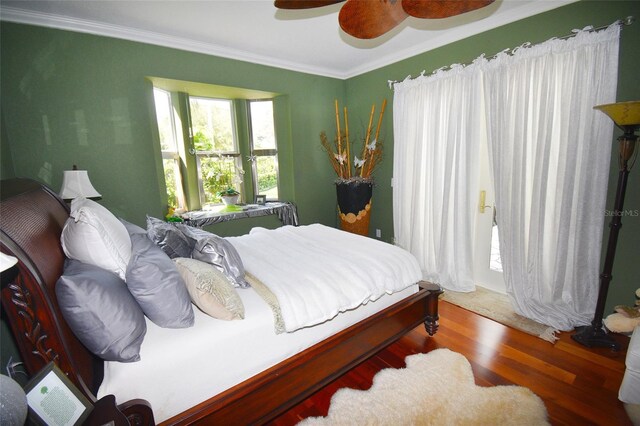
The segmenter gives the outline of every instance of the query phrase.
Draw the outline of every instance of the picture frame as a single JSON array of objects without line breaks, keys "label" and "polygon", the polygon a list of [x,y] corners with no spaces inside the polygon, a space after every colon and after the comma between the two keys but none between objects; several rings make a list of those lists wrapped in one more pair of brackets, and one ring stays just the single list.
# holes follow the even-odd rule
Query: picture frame
[{"label": "picture frame", "polygon": [[53,362],[49,362],[46,366],[31,379],[24,388],[29,408],[29,419],[35,424],[47,425],[54,424],[68,426],[81,424],[89,415],[93,409],[93,405],[70,380]]},{"label": "picture frame", "polygon": [[255,203],[259,205],[265,205],[266,201],[266,195],[256,195],[255,198]]}]

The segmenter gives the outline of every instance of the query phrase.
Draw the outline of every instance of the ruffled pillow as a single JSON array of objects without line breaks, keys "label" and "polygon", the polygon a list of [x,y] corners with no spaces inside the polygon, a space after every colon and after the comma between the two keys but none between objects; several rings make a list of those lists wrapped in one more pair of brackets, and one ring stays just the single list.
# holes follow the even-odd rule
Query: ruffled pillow
[{"label": "ruffled pillow", "polygon": [[193,303],[205,313],[215,318],[223,320],[244,319],[244,306],[235,288],[229,281],[222,272],[211,265],[194,259],[184,258],[176,258],[174,261],[180,274],[184,280]]}]

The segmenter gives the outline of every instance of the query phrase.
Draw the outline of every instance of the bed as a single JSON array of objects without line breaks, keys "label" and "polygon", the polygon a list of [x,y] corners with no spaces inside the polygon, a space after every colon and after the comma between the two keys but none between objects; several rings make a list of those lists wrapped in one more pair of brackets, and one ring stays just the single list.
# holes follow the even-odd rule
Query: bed
[{"label": "bed", "polygon": [[[259,350],[264,359],[262,364],[251,364],[238,375],[228,377],[221,374],[198,384],[199,374],[193,365],[168,365],[165,358],[152,355],[164,350],[153,346],[153,342],[172,341],[174,348],[192,348],[183,352],[193,353],[199,350],[213,352],[213,348],[197,349],[193,339],[186,337],[185,330],[165,329],[149,324],[140,356],[154,366],[156,375],[176,384],[173,390],[146,397],[153,403],[138,398],[145,395],[143,387],[149,376],[139,371],[139,363],[123,364],[106,362],[89,352],[73,333],[61,313],[53,287],[63,271],[65,256],[60,243],[62,229],[69,215],[69,208],[53,191],[37,182],[26,179],[3,180],[0,190],[0,251],[18,258],[17,273],[2,290],[2,303],[24,363],[30,374],[34,374],[53,360],[87,398],[94,402],[100,397],[115,393],[120,408],[132,424],[190,424],[204,421],[217,424],[260,424],[273,419],[410,330],[423,323],[431,336],[438,330],[438,299],[441,289],[436,285],[423,282],[336,315],[333,319],[290,333],[270,333],[268,339],[258,327],[273,327],[273,312],[251,289],[239,291],[247,308],[245,320],[227,324],[226,330],[210,331],[220,325],[195,308],[195,329],[227,336],[232,347],[228,352],[245,365],[243,354]],[[181,400],[182,388],[200,386],[201,396]],[[172,403],[171,409],[164,411],[163,395]],[[320,333],[311,333],[308,329],[321,329]],[[243,251],[238,241],[239,253]]]}]

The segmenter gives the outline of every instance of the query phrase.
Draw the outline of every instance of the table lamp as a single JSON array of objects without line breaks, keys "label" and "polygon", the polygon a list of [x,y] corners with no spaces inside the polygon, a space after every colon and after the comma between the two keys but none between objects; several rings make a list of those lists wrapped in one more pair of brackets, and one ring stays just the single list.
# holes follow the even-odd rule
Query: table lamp
[{"label": "table lamp", "polygon": [[18,272],[18,268],[17,266],[18,260],[16,257],[0,252],[0,276],[2,288],[3,287],[8,284],[14,279]]},{"label": "table lamp", "polygon": [[93,186],[90,181],[86,170],[78,170],[76,166],[74,165],[72,170],[63,171],[63,180],[59,195],[63,200],[71,200],[75,198],[82,197],[92,199],[99,199],[101,196]]}]

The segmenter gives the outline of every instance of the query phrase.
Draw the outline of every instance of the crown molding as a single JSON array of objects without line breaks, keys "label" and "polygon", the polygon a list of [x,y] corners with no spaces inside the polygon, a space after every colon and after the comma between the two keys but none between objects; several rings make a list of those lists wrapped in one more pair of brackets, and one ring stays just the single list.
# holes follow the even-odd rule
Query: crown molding
[{"label": "crown molding", "polygon": [[164,35],[159,33],[134,29],[127,27],[68,17],[60,15],[31,11],[10,7],[4,7],[0,5],[0,20],[10,22],[46,27],[115,38],[210,55],[305,73],[340,79],[346,79],[345,74],[326,68],[316,67],[284,60],[280,60],[246,51],[231,49],[225,47],[178,37]]},{"label": "crown molding", "polygon": [[497,17],[493,15],[481,20],[451,29],[432,39],[375,59],[342,72],[330,68],[313,66],[296,62],[277,59],[271,57],[250,52],[173,36],[116,25],[87,20],[72,18],[61,15],[32,11],[0,5],[0,20],[5,21],[46,27],[115,38],[210,55],[299,72],[345,80],[443,46],[513,22],[581,0],[547,0],[528,3],[523,6],[502,13]]}]

